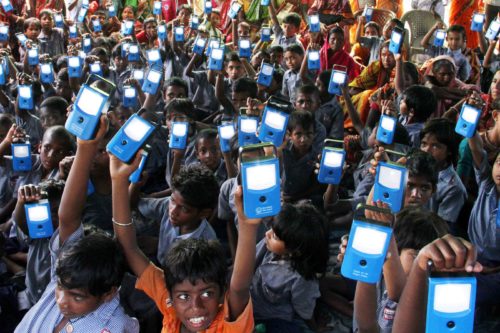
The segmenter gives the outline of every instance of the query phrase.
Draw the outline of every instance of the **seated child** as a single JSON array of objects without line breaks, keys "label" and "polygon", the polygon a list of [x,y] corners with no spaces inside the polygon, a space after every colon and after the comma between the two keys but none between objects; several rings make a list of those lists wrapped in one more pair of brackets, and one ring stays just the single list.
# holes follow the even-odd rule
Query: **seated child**
[{"label": "seated child", "polygon": [[379,38],[378,36],[362,37],[359,38],[359,42],[362,47],[370,48],[370,57],[368,63],[370,64],[375,61],[379,60],[380,50],[383,42],[389,40],[391,36],[393,30],[396,26],[402,29],[405,29],[403,24],[398,18],[394,18],[386,22],[382,30],[382,34]]},{"label": "seated child", "polygon": [[299,73],[304,55],[304,51],[302,47],[298,44],[292,44],[285,49],[284,60],[287,69],[284,74],[282,86],[282,95],[288,99],[293,103],[295,103],[296,95],[296,89],[302,85],[302,81]]},{"label": "seated child", "polygon": [[344,116],[342,108],[335,97],[328,93],[328,87],[331,75],[331,70],[327,70],[320,73],[316,79],[315,84],[319,91],[321,104],[315,114],[316,119],[326,127],[327,138],[336,139],[343,139],[344,135]]},{"label": "seated child", "polygon": [[46,99],[41,103],[39,112],[40,120],[45,131],[50,127],[55,126],[65,126],[68,103],[63,97],[53,96]]},{"label": "seated child", "polygon": [[57,28],[54,27],[53,14],[52,10],[46,9],[41,11],[39,17],[41,24],[41,31],[38,36],[39,48],[39,54],[48,54],[52,57],[60,55],[65,54],[65,38],[63,29]]},{"label": "seated child", "polygon": [[226,165],[225,164],[220,150],[217,130],[213,129],[205,129],[200,131],[196,137],[195,146],[196,155],[200,164],[205,166],[213,172],[217,180],[219,187],[226,181],[227,177]]},{"label": "seated child", "polygon": [[[294,205],[284,204],[279,214],[273,219],[272,227],[266,234],[265,238],[257,244],[257,261],[255,273],[252,280],[251,293],[256,323],[264,323],[268,332],[286,332],[291,333],[302,332],[301,326],[306,326],[304,321],[311,321],[316,303],[320,295],[319,286],[317,275],[325,272],[328,256],[328,229],[323,215],[312,205],[303,203]],[[240,226],[240,236],[242,231]]]},{"label": "seated child", "polygon": [[[240,108],[246,107],[248,97],[249,98],[256,98],[258,91],[257,83],[252,79],[245,77],[243,77],[234,82],[231,91],[231,98],[229,101],[226,96],[221,95],[221,92],[216,90],[216,94],[222,106],[224,106],[224,114],[230,116],[234,116],[239,114]],[[216,80],[220,80],[220,74]]]},{"label": "seated child", "polygon": [[[138,167],[139,157],[129,166],[111,155],[111,172],[113,180],[113,196],[115,233],[124,250],[132,271],[138,276],[137,288],[144,291],[156,304],[163,316],[163,332],[194,332],[211,331],[252,333],[254,324],[249,289],[254,270],[256,231],[261,219],[249,219],[243,214],[241,186],[237,192],[236,201],[240,223],[240,231],[235,262],[230,282],[226,287],[226,264],[222,249],[216,242],[199,239],[189,239],[178,242],[162,259],[165,264],[162,270],[150,262],[138,247],[130,210],[128,190],[128,177]],[[200,209],[185,206],[175,206],[184,214],[201,214]],[[192,188],[193,193],[199,193],[198,197],[206,196],[204,200],[213,200],[198,188]]]},{"label": "seated child", "polygon": [[219,189],[217,182],[212,172],[206,167],[202,165],[190,165],[180,169],[178,175],[173,178],[171,186],[172,194],[170,197],[156,199],[154,198],[144,198],[139,200],[138,205],[138,210],[144,217],[160,221],[159,244],[158,242],[157,259],[161,264],[165,264],[165,256],[170,249],[177,241],[190,238],[213,239],[217,239],[215,232],[207,220],[211,216],[212,212],[216,205]]}]

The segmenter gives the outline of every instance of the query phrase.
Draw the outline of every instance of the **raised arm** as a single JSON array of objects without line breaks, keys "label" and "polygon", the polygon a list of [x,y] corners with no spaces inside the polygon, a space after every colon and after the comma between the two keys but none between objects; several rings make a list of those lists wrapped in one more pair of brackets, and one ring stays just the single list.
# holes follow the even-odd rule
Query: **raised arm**
[{"label": "raised arm", "polygon": [[82,213],[85,205],[87,194],[87,187],[91,166],[98,149],[100,143],[107,132],[108,128],[108,121],[106,116],[101,116],[95,139],[91,140],[77,140],[77,149],[74,161],[68,176],[63,194],[61,200],[59,208],[59,232],[60,244],[63,244],[68,237],[80,226]]},{"label": "raised arm", "polygon": [[270,0],[268,8],[269,8],[269,15],[271,18],[274,27],[275,26],[279,26],[279,22],[277,16],[275,7],[274,2],[273,0]]},{"label": "raised arm", "polygon": [[347,86],[342,86],[341,88],[345,103],[349,116],[351,119],[353,126],[359,134],[364,129],[364,125],[353,103],[349,93],[348,88]]},{"label": "raised arm", "polygon": [[140,161],[140,152],[138,152],[134,160],[130,165],[122,162],[113,155],[110,154],[110,171],[112,182],[113,227],[116,236],[123,250],[128,263],[130,267],[136,276],[140,276],[149,265],[149,260],[140,249],[137,243],[136,232],[131,217],[131,212],[129,198],[129,176],[138,168]]},{"label": "raised arm", "polygon": [[405,86],[404,73],[404,68],[403,64],[402,55],[399,53],[394,55],[396,61],[395,76],[395,88],[398,95],[401,95],[403,91],[408,87]]},{"label": "raised arm", "polygon": [[468,141],[471,152],[473,159],[474,166],[478,169],[479,169],[483,161],[484,156],[483,155],[484,149],[482,140],[478,132],[476,132],[474,136],[468,139]]},{"label": "raised arm", "polygon": [[425,48],[428,48],[429,46],[429,42],[432,37],[434,33],[437,29],[444,28],[444,24],[440,21],[437,21],[432,27],[423,38],[421,41],[421,46]]},{"label": "raised arm", "polygon": [[486,52],[485,57],[484,55],[483,66],[485,68],[490,68],[491,66],[491,62],[494,52],[495,48],[497,44],[497,40],[492,40],[494,41],[490,41],[489,45]]}]

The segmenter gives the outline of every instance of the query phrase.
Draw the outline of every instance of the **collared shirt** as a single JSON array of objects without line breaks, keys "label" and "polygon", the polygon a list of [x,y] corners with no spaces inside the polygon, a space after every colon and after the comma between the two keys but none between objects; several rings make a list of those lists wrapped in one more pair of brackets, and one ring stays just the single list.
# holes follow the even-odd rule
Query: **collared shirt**
[{"label": "collared shirt", "polygon": [[420,148],[420,134],[421,130],[425,127],[423,122],[415,122],[417,123],[413,123],[404,125],[408,133],[410,140],[411,147],[418,148]]},{"label": "collared shirt", "polygon": [[316,299],[320,297],[319,284],[317,280],[306,280],[296,271],[291,268],[290,261],[282,260],[272,253],[267,250],[265,240],[261,240],[257,245],[256,260],[256,269],[253,277],[250,291],[254,308],[254,315],[256,320],[273,319],[279,319],[291,321],[295,318],[299,317],[305,320],[311,320],[316,303]]},{"label": "collared shirt", "polygon": [[282,95],[289,99],[292,104],[296,103],[295,102],[296,96],[296,89],[302,85],[302,81],[300,78],[299,72],[298,71],[296,72],[290,69],[285,72],[283,79],[282,88]]},{"label": "collared shirt", "polygon": [[325,126],[326,132],[328,138],[339,139],[343,139],[344,135],[344,116],[343,111],[336,98],[332,98],[329,102],[323,103],[315,113],[315,119]]},{"label": "collared shirt", "polygon": [[[32,154],[32,169],[29,171],[21,172],[16,172],[19,176],[14,189],[13,196],[15,198],[17,198],[17,190],[22,186],[30,184],[38,184],[42,179],[42,175],[44,171],[40,156],[39,154]],[[54,179],[58,174],[59,170],[56,168],[50,171],[49,171],[45,179]]]},{"label": "collared shirt", "polygon": [[51,32],[50,36],[46,36],[42,29],[39,35],[38,39],[40,46],[39,54],[48,54],[52,57],[60,55],[65,54],[64,33],[62,29],[58,28],[52,28],[52,32]]},{"label": "collared shirt", "polygon": [[462,207],[465,202],[467,195],[466,189],[451,163],[449,167],[439,172],[436,192],[429,201],[429,206],[430,210],[436,213],[446,221],[454,223],[458,218]]},{"label": "collared shirt", "polygon": [[220,105],[215,95],[215,89],[213,85],[209,83],[206,68],[205,70],[193,71],[190,77],[184,74],[182,78],[188,82],[189,92],[189,97],[193,102],[195,106],[204,110],[208,110],[214,112],[218,110]]},{"label": "collared shirt", "polygon": [[[65,241],[64,245],[60,245],[58,229],[53,235],[50,241],[51,265],[51,280],[41,298],[28,312],[15,330],[16,333],[37,332],[52,332],[54,329],[64,318],[57,304],[55,297],[55,291],[57,284],[57,278],[55,272],[56,262],[59,254],[73,244],[80,240],[83,236],[83,227],[81,226]],[[66,333],[70,331],[69,325],[71,325],[73,333],[104,332],[127,332],[134,333],[139,332],[139,326],[137,320],[126,315],[119,303],[118,293],[109,301],[102,303],[96,310],[84,316],[73,319],[64,327],[60,331],[60,333]]]},{"label": "collared shirt", "polygon": [[138,209],[145,217],[157,220],[161,220],[157,256],[158,261],[163,265],[165,264],[165,256],[176,241],[190,238],[199,239],[204,239],[208,240],[217,239],[215,232],[206,219],[203,219],[195,230],[187,234],[180,234],[180,228],[175,226],[170,223],[168,205],[169,205],[170,197],[156,199],[150,198],[144,198],[139,201]]},{"label": "collared shirt", "polygon": [[472,243],[477,247],[479,261],[492,261],[500,264],[500,227],[496,222],[498,211],[498,199],[496,186],[492,178],[491,172],[491,168],[488,163],[486,151],[483,151],[483,160],[478,170],[474,165],[476,180],[479,185],[478,196],[473,206],[469,220],[468,233]]},{"label": "collared shirt", "polygon": [[282,28],[278,25],[274,25],[273,30],[275,37],[272,44],[273,46],[276,45],[282,46],[284,50],[289,46],[292,45],[297,44],[301,46],[303,49],[303,46],[297,35],[295,35],[291,37],[286,37]]},{"label": "collared shirt", "polygon": [[309,151],[303,156],[297,159],[293,150],[293,144],[290,142],[287,147],[283,151],[283,172],[281,186],[282,184],[282,190],[284,194],[294,196],[300,196],[310,188],[317,184],[316,178],[314,175],[315,165],[317,158],[317,153],[310,147]]}]

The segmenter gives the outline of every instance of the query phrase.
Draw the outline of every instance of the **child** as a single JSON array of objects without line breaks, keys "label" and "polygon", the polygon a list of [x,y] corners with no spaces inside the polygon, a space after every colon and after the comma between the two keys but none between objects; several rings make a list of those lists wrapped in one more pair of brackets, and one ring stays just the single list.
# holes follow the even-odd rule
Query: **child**
[{"label": "child", "polygon": [[315,134],[315,120],[312,113],[305,111],[296,111],[291,114],[288,124],[287,132],[290,137],[290,142],[283,150],[283,169],[282,184],[283,200],[286,202],[295,202],[301,199],[312,198],[313,195],[319,193],[319,185],[314,170],[318,152],[312,148],[313,141]]},{"label": "child", "polygon": [[269,11],[270,16],[272,20],[273,26],[272,28],[275,36],[272,45],[280,45],[285,49],[292,45],[298,44],[303,51],[303,46],[300,40],[297,35],[300,29],[301,17],[296,13],[291,13],[287,14],[283,20],[282,27],[280,25],[277,16],[274,1],[270,0]]},{"label": "child", "polygon": [[353,326],[361,332],[372,331],[390,332],[400,297],[416,256],[423,247],[447,233],[447,224],[435,214],[420,208],[404,208],[396,217],[393,232],[388,251],[387,259],[383,266],[383,277],[376,285],[357,281],[354,303],[354,321]]},{"label": "child", "polygon": [[[136,287],[144,292],[154,300],[163,316],[163,332],[190,332],[215,331],[251,333],[253,329],[253,317],[249,289],[254,270],[256,233],[260,220],[247,218],[243,213],[242,200],[242,191],[240,187],[235,198],[240,220],[240,232],[235,262],[231,280],[226,291],[226,263],[220,246],[213,242],[199,239],[190,239],[179,242],[162,260],[165,264],[163,270],[157,267],[149,261],[138,247],[130,211],[128,189],[128,177],[137,167],[139,163],[138,155],[131,165],[124,164],[111,155],[111,172],[113,179],[113,204],[115,233],[124,250],[132,271],[139,277]],[[191,189],[199,193],[198,188]]]},{"label": "child", "polygon": [[46,130],[50,127],[55,126],[64,126],[66,120],[66,116],[68,105],[67,101],[63,97],[53,96],[46,99],[41,103],[40,108],[39,114],[41,123],[44,130]]},{"label": "child", "polygon": [[436,213],[449,224],[451,233],[457,235],[458,228],[456,223],[461,211],[467,197],[467,191],[453,166],[457,159],[458,151],[458,139],[455,130],[455,125],[448,120],[439,118],[428,121],[420,133],[420,149],[431,154],[436,161],[436,165],[439,172],[439,180],[437,184],[436,192],[430,202],[430,209]]},{"label": "child", "polygon": [[274,45],[269,48],[270,62],[274,65],[275,69],[283,70],[282,67],[283,62],[284,64],[284,48],[280,45]]},{"label": "child", "polygon": [[403,92],[399,107],[400,112],[399,121],[407,130],[410,138],[411,146],[416,148],[420,146],[420,133],[423,128],[426,121],[437,109],[437,100],[432,90],[424,86],[418,85],[412,85]]},{"label": "child", "polygon": [[289,46],[285,49],[284,61],[285,61],[287,70],[286,70],[283,78],[282,91],[282,95],[291,101],[289,102],[295,103],[296,95],[295,93],[296,89],[302,85],[302,81],[300,77],[299,71],[301,66],[304,55],[304,51],[302,47],[298,44],[294,44]]},{"label": "child", "polygon": [[267,231],[265,238],[257,244],[257,267],[252,282],[251,292],[255,318],[257,323],[264,323],[268,332],[302,332],[301,326],[305,326],[304,321],[311,321],[317,298],[320,296],[317,274],[324,274],[328,258],[328,230],[324,217],[311,204],[300,204],[294,205],[284,204],[280,212],[273,220],[271,230]]},{"label": "child", "polygon": [[24,317],[15,332],[99,332],[103,331],[114,332],[139,332],[137,321],[127,316],[119,304],[118,291],[125,270],[123,255],[115,242],[106,236],[95,234],[83,238],[83,228],[80,220],[86,196],[87,183],[93,158],[97,151],[97,145],[107,131],[106,117],[102,116],[95,140],[85,141],[79,140],[74,164],[70,171],[59,209],[59,227],[53,235],[50,242],[51,260],[51,280],[41,298]]},{"label": "child", "polygon": [[143,24],[144,28],[143,31],[139,32],[136,36],[137,41],[143,45],[146,50],[160,46],[160,41],[158,40],[157,29],[157,22],[154,17],[149,17],[144,20]]},{"label": "child", "polygon": [[[31,18],[26,19],[23,24],[23,29],[24,33],[27,38],[28,39],[32,41],[37,41],[39,34],[40,36],[41,27],[41,23],[39,19],[33,17],[29,17]],[[26,53],[24,46],[20,45],[19,49],[20,59],[24,59],[25,51]]]},{"label": "child", "polygon": [[53,16],[53,12],[48,9],[40,11],[41,32],[38,36],[39,46],[39,54],[48,54],[52,57],[60,55],[65,54],[65,45],[64,32],[62,29],[54,27]]},{"label": "child", "polygon": [[315,113],[316,120],[317,120],[325,126],[327,138],[336,139],[343,139],[344,135],[344,116],[342,108],[335,97],[328,93],[328,87],[331,76],[331,70],[326,70],[319,74],[315,82],[316,87],[318,88],[321,104]]},{"label": "child", "polygon": [[231,100],[229,101],[226,96],[223,96],[221,90],[221,84],[220,84],[222,76],[218,75],[217,79],[216,94],[222,106],[224,106],[224,112],[226,115],[233,116],[237,115],[241,108],[246,106],[248,98],[256,98],[258,93],[258,88],[255,80],[245,77],[241,78],[234,82],[231,92]]},{"label": "child", "polygon": [[457,69],[456,74],[457,78],[464,82],[468,80],[471,73],[471,65],[468,60],[462,52],[462,50],[465,46],[466,31],[464,27],[459,25],[453,25],[448,28],[446,34],[447,48],[432,46],[429,42],[436,30],[445,28],[443,22],[437,22],[424,37],[421,42],[422,47],[426,48],[429,55],[432,58],[442,55],[447,55],[453,58]]},{"label": "child", "polygon": [[123,98],[123,89],[125,82],[131,75],[131,71],[128,67],[129,63],[127,57],[122,57],[122,44],[118,44],[112,49],[111,56],[113,61],[114,67],[110,72],[111,81],[116,84],[116,90],[112,100],[113,104],[121,103]]},{"label": "child", "polygon": [[383,28],[382,32],[382,36],[378,37],[371,36],[369,37],[360,37],[359,42],[362,47],[370,48],[370,55],[369,59],[368,64],[370,64],[375,61],[379,60],[380,53],[380,49],[384,41],[389,40],[391,36],[393,30],[396,26],[404,30],[404,24],[397,18],[393,18],[386,23]]},{"label": "child", "polygon": [[227,177],[226,165],[222,159],[222,155],[219,147],[218,134],[217,130],[213,129],[205,129],[200,131],[196,137],[195,146],[196,155],[200,164],[205,166],[214,173],[215,176],[220,187]]},{"label": "child", "polygon": [[165,264],[165,256],[173,245],[179,240],[191,238],[208,240],[217,238],[213,229],[207,221],[216,205],[219,189],[217,182],[213,174],[207,167],[200,165],[190,165],[180,169],[178,175],[173,178],[171,186],[172,196],[158,199],[147,198],[139,199],[138,208],[141,214],[147,218],[151,218],[160,222],[160,228],[157,255],[157,259],[161,264]]}]

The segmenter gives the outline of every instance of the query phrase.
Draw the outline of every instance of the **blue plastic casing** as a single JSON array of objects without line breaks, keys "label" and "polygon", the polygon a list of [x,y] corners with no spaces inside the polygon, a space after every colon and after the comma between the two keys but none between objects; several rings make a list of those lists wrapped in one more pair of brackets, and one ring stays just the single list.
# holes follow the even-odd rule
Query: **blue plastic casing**
[{"label": "blue plastic casing", "polygon": [[151,123],[145,120],[136,114],[133,114],[109,142],[106,148],[108,152],[114,155],[122,161],[126,163],[130,162],[141,147],[149,137],[155,128]]},{"label": "blue plastic casing", "polygon": [[29,203],[24,204],[27,225],[28,227],[29,236],[31,239],[46,238],[51,237],[54,231],[53,228],[51,216],[51,209],[49,201],[46,199],[42,199],[37,202]]},{"label": "blue plastic casing", "polygon": [[497,18],[491,22],[485,35],[486,38],[492,41],[497,39],[498,34],[500,30],[500,22]]},{"label": "blue plastic casing", "polygon": [[82,7],[85,8],[89,8],[90,2],[89,4],[89,0],[82,0]]},{"label": "blue plastic casing", "polygon": [[91,180],[89,178],[87,185],[87,196],[88,196],[92,195],[95,191],[95,188]]},{"label": "blue plastic casing", "polygon": [[116,10],[114,5],[110,5],[108,8],[108,17],[116,17]]},{"label": "blue plastic casing", "polygon": [[0,85],[4,85],[6,82],[6,75],[4,71],[4,67],[2,63],[0,66]]},{"label": "blue plastic casing", "polygon": [[442,332],[473,333],[474,316],[476,297],[476,278],[473,276],[451,277],[435,277],[431,275],[428,280],[428,293],[426,323],[426,333]]},{"label": "blue plastic casing", "polygon": [[169,147],[173,149],[179,149],[181,150],[186,148],[189,131],[189,123],[184,121],[173,121],[172,123],[170,136],[169,143]]},{"label": "blue plastic casing", "polygon": [[328,88],[328,92],[331,94],[338,95],[342,95],[341,86],[345,85],[347,81],[347,74],[345,71],[341,71],[333,69],[332,68],[332,72]]},{"label": "blue plastic casing", "polygon": [[137,44],[130,44],[130,46],[128,52],[128,61],[131,62],[137,62],[140,60],[140,56],[139,45]]},{"label": "blue plastic casing", "polygon": [[389,51],[394,54],[399,54],[403,43],[403,34],[401,30],[399,29],[394,29],[392,32],[389,47]]},{"label": "blue plastic casing", "polygon": [[320,31],[320,23],[319,16],[317,15],[312,15],[310,16],[309,17],[309,29],[311,33],[319,33]]},{"label": "blue plastic casing", "polygon": [[77,17],[77,22],[79,23],[83,23],[85,20],[86,15],[88,10],[89,9],[82,6],[79,11]]},{"label": "blue plastic casing", "polygon": [[228,15],[231,19],[235,19],[237,16],[242,7],[240,3],[236,2],[233,2],[230,7],[229,12],[228,10]]},{"label": "blue plastic casing", "polygon": [[27,36],[22,33],[16,33],[16,37],[18,41],[19,41],[21,45],[25,46],[26,40],[27,42]]},{"label": "blue plastic casing", "polygon": [[407,169],[403,166],[394,163],[378,162],[376,177],[374,187],[374,193],[373,200],[374,202],[381,201],[387,203],[393,213],[397,213],[402,209],[406,184],[407,178]]},{"label": "blue plastic casing", "polygon": [[32,110],[34,106],[33,99],[33,95],[32,86],[30,85],[18,85],[18,107],[21,109],[28,110]]},{"label": "blue plastic casing", "polygon": [[2,0],[1,2],[4,12],[7,13],[11,11],[13,11],[13,7],[10,1],[8,0]]},{"label": "blue plastic casing", "polygon": [[1,25],[0,28],[0,41],[8,41],[9,37],[9,26],[3,25]]},{"label": "blue plastic casing", "polygon": [[463,103],[461,111],[457,123],[456,122],[455,132],[467,138],[471,138],[474,134],[476,130],[479,119],[482,111],[479,109],[468,104]]},{"label": "blue plastic casing", "polygon": [[204,13],[207,15],[211,14],[212,10],[212,5],[211,0],[206,0],[204,3]]},{"label": "blue plastic casing", "polygon": [[277,147],[282,145],[286,132],[289,118],[289,114],[282,111],[266,105],[262,118],[261,126],[259,132],[259,140],[262,142],[269,142],[273,143]]},{"label": "blue plastic casing", "polygon": [[166,28],[167,27],[163,24],[159,24],[157,30],[158,38],[163,41],[165,41],[167,37]]},{"label": "blue plastic casing", "polygon": [[101,65],[99,61],[97,61],[95,62],[90,64],[90,73],[93,74],[101,76],[103,76],[102,66]]},{"label": "blue plastic casing", "polygon": [[31,145],[28,141],[24,143],[12,143],[11,146],[12,153],[13,171],[30,171],[32,168],[31,149]]},{"label": "blue plastic casing", "polygon": [[211,52],[210,52],[208,69],[211,70],[221,71],[223,69],[224,61],[224,48],[212,48]]},{"label": "blue plastic casing", "polygon": [[318,182],[326,184],[339,184],[341,180],[345,158],[345,150],[331,147],[325,147],[324,146],[320,163],[320,168],[318,174]]},{"label": "blue plastic casing", "polygon": [[68,59],[68,76],[71,78],[80,78],[82,73],[82,62],[79,56],[69,56]]},{"label": "blue plastic casing", "polygon": [[123,98],[122,102],[124,107],[136,108],[137,104],[137,93],[136,89],[132,86],[124,86],[123,89]]},{"label": "blue plastic casing", "polygon": [[5,75],[9,75],[10,71],[9,66],[9,61],[10,61],[8,56],[4,56],[1,60],[1,66],[3,67],[3,71]]},{"label": "blue plastic casing", "polygon": [[121,54],[122,58],[123,58],[127,57],[130,46],[130,43],[126,42],[124,42],[120,45],[122,45],[121,52]]},{"label": "blue plastic casing", "polygon": [[82,48],[85,53],[89,53],[92,49],[92,38],[91,40],[90,36],[86,36],[88,37],[84,37],[82,41]]},{"label": "blue plastic casing", "polygon": [[374,284],[380,280],[383,266],[387,253],[392,233],[392,228],[371,222],[354,219],[352,223],[347,246],[341,269],[341,273],[344,277],[367,283]]},{"label": "blue plastic casing", "polygon": [[27,50],[28,54],[28,64],[31,66],[35,66],[39,64],[39,54],[38,49],[37,47],[33,47]]},{"label": "blue plastic casing", "polygon": [[160,68],[163,66],[162,58],[161,57],[160,50],[156,48],[155,48],[147,51],[146,51],[149,67],[153,67],[156,66]]},{"label": "blue plastic casing", "polygon": [[94,137],[96,128],[99,122],[100,116],[108,103],[109,95],[86,84],[83,84],[80,90],[73,106],[73,110],[69,115],[64,127],[74,135],[83,140],[89,140]]},{"label": "blue plastic casing", "polygon": [[78,33],[77,29],[75,25],[71,25],[73,26],[69,26],[69,38],[72,39],[76,39],[78,37]]},{"label": "blue plastic casing", "polygon": [[364,10],[363,15],[365,18],[366,23],[372,21],[373,11],[373,7],[365,6]]},{"label": "blue plastic casing", "polygon": [[195,53],[201,55],[202,55],[207,41],[205,38],[202,38],[198,36],[195,41],[193,45],[193,53]]},{"label": "blue plastic casing", "polygon": [[210,56],[212,49],[216,48],[220,48],[220,40],[215,38],[210,38],[208,42],[208,46],[206,50],[206,55],[209,56]]},{"label": "blue plastic casing", "polygon": [[151,68],[148,73],[144,82],[142,86],[142,89],[144,93],[148,93],[152,95],[156,94],[157,91],[162,77],[162,73],[161,71],[154,68]]},{"label": "blue plastic casing", "polygon": [[144,70],[139,68],[137,68],[132,70],[132,77],[138,81],[138,83],[142,86],[144,82]]},{"label": "blue plastic casing", "polygon": [[184,31],[184,27],[182,26],[176,26],[174,30],[174,37],[176,42],[184,42],[185,40]]},{"label": "blue plastic casing", "polygon": [[483,31],[483,28],[485,19],[485,15],[480,13],[474,13],[471,23],[471,31],[477,31],[475,32]]},{"label": "blue plastic casing", "polygon": [[392,144],[394,138],[394,134],[396,129],[397,119],[393,117],[391,117],[387,115],[382,115],[379,121],[376,138],[378,141],[389,145]]},{"label": "blue plastic casing", "polygon": [[439,30],[436,30],[434,40],[433,45],[437,47],[443,47],[445,38],[446,36],[446,31],[441,29],[437,29]]},{"label": "blue plastic casing", "polygon": [[193,30],[198,30],[199,24],[199,20],[198,16],[194,15],[192,15],[190,21],[190,28]]},{"label": "blue plastic casing", "polygon": [[63,29],[64,27],[64,19],[62,15],[60,14],[54,14],[55,27]]},{"label": "blue plastic casing", "polygon": [[153,10],[153,14],[156,15],[161,15],[162,13],[161,8],[162,10],[161,5],[161,1],[154,1]]},{"label": "blue plastic casing", "polygon": [[131,35],[133,31],[134,25],[134,21],[129,20],[125,20],[122,24],[122,26],[121,31],[122,35],[127,36]]},{"label": "blue plastic casing", "polygon": [[270,4],[270,0],[261,0],[261,6],[269,6]]},{"label": "blue plastic casing", "polygon": [[258,84],[263,86],[268,87],[271,85],[273,77],[274,72],[274,68],[275,67],[270,64],[262,62],[261,66],[260,71],[258,75],[257,82]]},{"label": "blue plastic casing", "polygon": [[244,147],[248,145],[255,144],[260,142],[256,134],[258,126],[259,118],[255,116],[240,115],[238,119],[238,144],[240,147]]},{"label": "blue plastic casing", "polygon": [[40,66],[40,80],[42,83],[49,84],[53,83],[55,79],[54,78],[54,74],[53,65],[50,63],[42,63]]},{"label": "blue plastic casing", "polygon": [[240,170],[241,170],[243,193],[243,206],[245,215],[249,218],[260,218],[277,215],[281,209],[279,160],[276,156],[271,158],[268,157],[263,159],[245,162],[242,160]]},{"label": "blue plastic casing", "polygon": [[96,32],[102,32],[102,26],[99,19],[95,19],[93,20],[92,21],[93,31]]},{"label": "blue plastic casing", "polygon": [[143,171],[147,161],[148,153],[145,149],[141,153],[141,159],[138,167],[129,177],[129,181],[132,183],[137,183],[141,179],[141,175]]},{"label": "blue plastic casing", "polygon": [[238,41],[238,45],[239,57],[241,58],[245,58],[250,59],[252,53],[251,42],[248,38],[240,38]]},{"label": "blue plastic casing", "polygon": [[317,50],[309,50],[308,53],[308,69],[311,70],[320,70],[320,58],[319,51]]},{"label": "blue plastic casing", "polygon": [[263,26],[261,30],[261,41],[264,42],[269,42],[271,39],[271,30],[269,26]]},{"label": "blue plastic casing", "polygon": [[218,133],[220,145],[221,152],[225,153],[231,151],[230,142],[231,138],[235,135],[235,130],[233,122],[228,122],[226,123],[222,123],[222,124],[218,126]]}]

